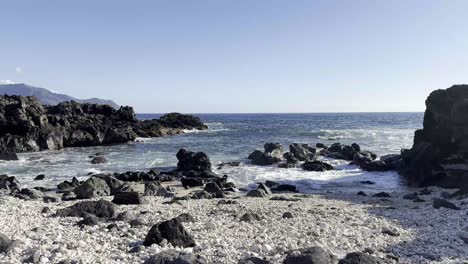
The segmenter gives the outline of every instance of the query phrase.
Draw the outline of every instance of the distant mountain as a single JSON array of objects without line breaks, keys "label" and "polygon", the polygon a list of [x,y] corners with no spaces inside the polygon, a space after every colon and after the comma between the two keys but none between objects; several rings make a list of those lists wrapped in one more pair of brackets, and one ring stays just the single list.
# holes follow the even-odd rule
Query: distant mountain
[{"label": "distant mountain", "polygon": [[37,98],[42,104],[51,105],[56,105],[61,102],[68,101],[72,100],[81,103],[104,104],[110,105],[115,108],[118,109],[120,106],[111,100],[106,100],[97,98],[85,99],[79,99],[63,94],[55,93],[43,88],[35,87],[20,83],[18,84],[8,84],[0,85],[0,96],[5,94],[10,95],[33,96]]}]

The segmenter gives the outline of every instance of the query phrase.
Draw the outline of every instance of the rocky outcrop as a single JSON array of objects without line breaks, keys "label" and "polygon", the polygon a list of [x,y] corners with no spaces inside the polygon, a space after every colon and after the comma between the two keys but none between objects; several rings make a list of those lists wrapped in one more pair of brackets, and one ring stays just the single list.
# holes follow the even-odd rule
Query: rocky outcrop
[{"label": "rocky outcrop", "polygon": [[282,160],[283,154],[283,148],[281,144],[277,143],[266,143],[264,146],[264,151],[256,150],[249,155],[248,157],[252,162],[252,164],[264,166],[267,165],[271,165],[276,163]]},{"label": "rocky outcrop", "polygon": [[135,114],[132,107],[126,106],[116,110],[110,105],[81,104],[73,101],[60,103],[54,106],[41,105],[35,97],[9,96],[0,96],[0,153],[34,151],[60,149],[66,147],[81,147],[121,143],[132,141],[138,136],[145,137],[155,137],[182,133],[187,129],[207,129],[207,126],[202,123],[199,118],[188,115],[173,113],[165,115],[158,119],[141,121],[136,119]]},{"label": "rocky outcrop", "polygon": [[431,93],[426,101],[426,109],[424,117],[423,129],[415,131],[415,134],[413,147],[409,150],[402,151],[399,173],[407,178],[410,183],[420,186],[436,185],[444,187],[454,188],[468,186],[468,85],[456,85],[444,90],[437,90]]}]

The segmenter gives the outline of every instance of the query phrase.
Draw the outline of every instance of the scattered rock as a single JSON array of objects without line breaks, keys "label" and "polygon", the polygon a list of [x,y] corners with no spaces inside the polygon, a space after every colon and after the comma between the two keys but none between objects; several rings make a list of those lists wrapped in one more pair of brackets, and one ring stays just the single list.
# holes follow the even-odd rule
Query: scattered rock
[{"label": "scattered rock", "polygon": [[49,207],[45,207],[41,210],[41,214],[51,214],[52,212],[52,211]]},{"label": "scattered rock", "polygon": [[147,260],[143,263],[146,264],[207,264],[208,262],[203,257],[187,252],[181,252],[174,250],[168,250],[160,252],[156,255],[152,256]]},{"label": "scattered rock", "polygon": [[301,249],[295,252],[288,254],[282,264],[335,264],[336,260],[334,256],[330,253],[324,249],[320,247],[310,247],[312,248]]},{"label": "scattered rock", "polygon": [[385,198],[389,198],[392,196],[385,192],[380,192],[378,193],[377,193],[373,195],[372,196],[372,197]]},{"label": "scattered rock", "polygon": [[244,259],[238,262],[238,264],[273,264],[273,263],[267,260],[256,257],[251,257]]},{"label": "scattered rock", "polygon": [[361,191],[360,190],[357,194],[357,195],[362,196],[367,196],[367,194],[365,192]]},{"label": "scattered rock", "polygon": [[115,217],[117,213],[117,209],[114,203],[104,200],[97,201],[85,201],[79,202],[69,207],[57,210],[55,217],[84,217],[90,214],[97,216],[97,217],[109,219]]},{"label": "scattered rock", "polygon": [[338,264],[383,264],[384,262],[380,259],[365,253],[358,252],[355,252],[347,254],[345,258],[340,260]]},{"label": "scattered rock", "polygon": [[187,213],[184,213],[180,214],[180,215],[176,217],[181,223],[188,222],[195,222],[195,218],[191,215]]},{"label": "scattered rock", "polygon": [[175,247],[191,247],[195,246],[195,242],[191,235],[187,232],[179,220],[174,218],[170,220],[159,223],[153,226],[148,233],[143,244],[147,247],[153,244],[159,244],[165,239]]},{"label": "scattered rock", "polygon": [[292,213],[288,212],[285,212],[282,216],[283,219],[289,219],[293,218],[293,217]]},{"label": "scattered rock", "polygon": [[112,200],[112,204],[113,203],[121,205],[141,204],[141,200],[140,195],[138,192],[116,192],[114,195],[114,199]]},{"label": "scattered rock", "polygon": [[446,208],[456,210],[460,210],[460,208],[453,203],[443,199],[435,198],[434,197],[433,203],[433,207],[437,209],[442,208]]},{"label": "scattered rock", "polygon": [[383,233],[381,234],[383,234],[396,237],[396,236],[400,236],[400,234],[397,230],[393,230],[388,228],[383,228],[381,232]]},{"label": "scattered rock", "polygon": [[18,160],[18,157],[16,153],[11,151],[0,151],[0,160],[7,161],[13,161]]},{"label": "scattered rock", "polygon": [[176,156],[178,160],[178,162],[177,166],[179,170],[184,171],[211,171],[211,166],[212,166],[209,158],[205,153],[201,152],[197,152],[197,153],[183,149],[180,149],[177,154]]},{"label": "scattered rock", "polygon": [[266,192],[262,189],[255,189],[257,190],[252,190],[247,193],[247,196],[250,197],[260,197],[258,198],[266,197]]},{"label": "scattered rock", "polygon": [[1,233],[0,234],[0,253],[4,253],[8,252],[9,248],[11,247],[13,243],[8,237]]},{"label": "scattered rock", "polygon": [[322,171],[332,170],[334,169],[333,166],[325,162],[324,162],[316,160],[314,161],[306,161],[302,166],[303,169],[307,171]]},{"label": "scattered rock", "polygon": [[261,219],[261,218],[258,214],[252,213],[247,213],[243,215],[240,219],[241,222],[247,222],[260,221]]},{"label": "scattered rock", "polygon": [[77,198],[82,199],[88,199],[101,196],[107,196],[111,195],[111,191],[106,181],[100,178],[96,177],[91,177],[83,183],[74,190],[74,192],[77,196]]}]

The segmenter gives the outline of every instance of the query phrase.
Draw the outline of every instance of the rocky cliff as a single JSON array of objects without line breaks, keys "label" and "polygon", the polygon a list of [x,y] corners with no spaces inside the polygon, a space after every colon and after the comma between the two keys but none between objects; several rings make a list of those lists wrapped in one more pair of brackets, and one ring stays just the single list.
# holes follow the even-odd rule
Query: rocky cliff
[{"label": "rocky cliff", "polygon": [[426,101],[426,109],[424,117],[423,129],[415,132],[414,144],[411,150],[402,150],[402,162],[399,171],[400,174],[404,176],[412,183],[419,186],[436,185],[447,187],[459,188],[468,185],[468,85],[456,85],[444,90],[437,90],[431,93]]},{"label": "rocky cliff", "polygon": [[35,97],[11,96],[0,96],[0,152],[22,152],[59,149],[66,147],[77,147],[119,143],[131,141],[138,137],[154,137],[181,133],[186,129],[207,129],[207,126],[203,124],[199,118],[193,116],[174,113],[165,115],[158,119],[141,121],[136,119],[132,106],[121,107],[117,110],[108,105],[82,104],[73,101],[61,103],[55,106],[41,105]]}]

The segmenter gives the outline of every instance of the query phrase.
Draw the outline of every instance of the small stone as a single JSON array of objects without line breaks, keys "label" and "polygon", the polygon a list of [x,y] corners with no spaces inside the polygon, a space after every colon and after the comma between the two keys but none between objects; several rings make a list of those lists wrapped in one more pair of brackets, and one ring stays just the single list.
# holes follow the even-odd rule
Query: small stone
[{"label": "small stone", "polygon": [[381,192],[377,193],[371,196],[374,197],[383,198],[387,198],[391,197],[388,193],[384,192]]},{"label": "small stone", "polygon": [[382,234],[383,234],[395,237],[398,236],[400,236],[400,233],[398,231],[389,229],[390,228],[383,228],[382,230]]},{"label": "small stone", "polygon": [[41,210],[41,214],[51,214],[52,212],[52,211],[49,207],[45,207]]},{"label": "small stone", "polygon": [[448,201],[443,199],[435,198],[433,202],[433,207],[437,209],[442,208],[446,208],[454,210],[460,210],[460,208],[451,202]]},{"label": "small stone", "polygon": [[293,217],[292,213],[288,212],[285,212],[282,216],[283,219],[289,219],[293,218]]},{"label": "small stone", "polygon": [[195,222],[195,218],[191,215],[187,213],[184,213],[180,214],[180,215],[176,217],[179,221],[183,223],[186,222]]},{"label": "small stone", "polygon": [[357,195],[362,196],[367,196],[367,194],[365,192],[361,191],[360,190],[357,194]]},{"label": "small stone", "polygon": [[45,179],[45,175],[41,174],[39,175],[37,175],[34,179],[35,181],[44,180]]},{"label": "small stone", "polygon": [[240,219],[241,222],[250,222],[257,221],[261,220],[261,218],[258,214],[252,213],[247,213],[243,215]]}]

